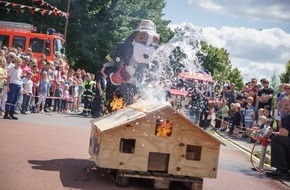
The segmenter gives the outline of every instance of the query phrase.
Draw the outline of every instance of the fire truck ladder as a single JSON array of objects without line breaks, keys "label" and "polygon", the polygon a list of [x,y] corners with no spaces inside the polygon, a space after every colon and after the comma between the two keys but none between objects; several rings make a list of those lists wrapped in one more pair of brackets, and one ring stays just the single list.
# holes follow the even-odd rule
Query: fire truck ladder
[{"label": "fire truck ladder", "polygon": [[36,27],[32,26],[34,25],[29,24],[16,22],[0,21],[0,26],[1,28],[12,29],[16,29],[31,32],[29,31],[34,32],[36,31]]}]

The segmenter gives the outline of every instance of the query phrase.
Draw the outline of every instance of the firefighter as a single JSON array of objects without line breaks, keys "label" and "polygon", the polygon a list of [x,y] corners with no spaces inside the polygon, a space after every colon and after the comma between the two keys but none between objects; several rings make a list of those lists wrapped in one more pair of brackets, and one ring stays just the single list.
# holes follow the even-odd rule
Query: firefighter
[{"label": "firefighter", "polygon": [[92,109],[91,114],[93,118],[96,118],[101,116],[104,115],[104,99],[105,93],[106,81],[106,77],[107,77],[105,73],[104,72],[104,68],[102,68],[100,72],[99,71],[96,77],[96,81],[95,96],[92,106]]},{"label": "firefighter", "polygon": [[80,113],[86,117],[90,114],[91,110],[91,106],[92,104],[93,98],[95,95],[95,87],[96,85],[95,81],[91,80],[91,76],[88,72],[85,76],[85,80],[83,84],[83,95],[82,95],[84,106],[83,111],[84,112]]}]

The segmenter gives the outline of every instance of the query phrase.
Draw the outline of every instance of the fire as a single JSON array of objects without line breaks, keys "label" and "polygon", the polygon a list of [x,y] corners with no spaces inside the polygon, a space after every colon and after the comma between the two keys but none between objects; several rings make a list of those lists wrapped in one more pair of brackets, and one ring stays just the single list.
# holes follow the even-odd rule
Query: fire
[{"label": "fire", "polygon": [[115,96],[113,100],[110,105],[113,111],[115,111],[121,109],[125,106],[125,102],[124,102],[123,98],[119,98]]},{"label": "fire", "polygon": [[171,120],[161,120],[159,124],[159,121],[157,124],[157,128],[156,135],[159,136],[171,136],[172,130],[173,121]]}]

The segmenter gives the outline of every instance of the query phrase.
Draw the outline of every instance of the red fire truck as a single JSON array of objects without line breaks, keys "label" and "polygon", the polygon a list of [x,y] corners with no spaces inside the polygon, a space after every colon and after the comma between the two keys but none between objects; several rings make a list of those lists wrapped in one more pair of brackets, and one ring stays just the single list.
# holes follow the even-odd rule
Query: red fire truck
[{"label": "red fire truck", "polygon": [[63,35],[55,33],[55,31],[53,28],[49,28],[46,34],[38,33],[36,31],[36,27],[30,24],[4,21],[0,21],[0,49],[4,46],[8,47],[21,48],[25,54],[28,52],[28,48],[31,48],[33,54],[33,58],[40,59],[42,54],[46,55],[47,60],[54,60],[58,54],[64,57],[65,53],[65,47],[64,49],[65,41]]}]

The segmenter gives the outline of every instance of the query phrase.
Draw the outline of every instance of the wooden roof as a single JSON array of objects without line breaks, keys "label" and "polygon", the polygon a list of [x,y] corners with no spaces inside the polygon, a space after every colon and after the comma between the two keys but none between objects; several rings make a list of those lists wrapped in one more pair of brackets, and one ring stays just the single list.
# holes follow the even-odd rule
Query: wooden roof
[{"label": "wooden roof", "polygon": [[160,109],[167,106],[170,107],[170,104],[166,102],[151,103],[149,102],[142,102],[134,104],[133,104],[126,107],[113,113],[106,115],[105,116],[92,121],[93,124],[97,126],[100,130],[101,132],[104,131],[123,125],[131,121],[133,121],[139,118],[141,118],[147,115],[147,113]]},{"label": "wooden roof", "polygon": [[167,107],[171,109],[181,116],[184,119],[192,123],[192,126],[196,127],[204,134],[211,137],[213,140],[217,141],[221,144],[225,145],[225,144],[192,122],[190,119],[173,109],[169,103],[165,102],[140,102],[128,106],[122,109],[110,114],[108,114],[100,118],[91,121],[93,125],[94,125],[102,132],[118,127],[135,120],[141,118],[145,117],[148,113]]}]

